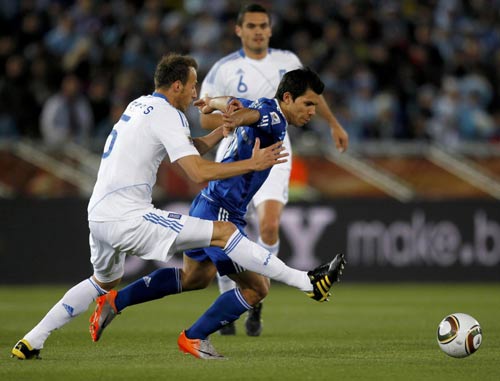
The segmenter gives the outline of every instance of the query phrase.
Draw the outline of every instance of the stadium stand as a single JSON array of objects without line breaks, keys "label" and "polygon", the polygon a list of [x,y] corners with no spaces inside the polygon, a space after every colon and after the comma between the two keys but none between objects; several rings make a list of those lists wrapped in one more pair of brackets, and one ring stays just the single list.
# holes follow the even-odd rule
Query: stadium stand
[{"label": "stadium stand", "polygon": [[[386,197],[402,200],[456,198],[500,198],[500,1],[378,1],[262,1],[273,14],[273,47],[291,49],[301,57],[304,63],[319,72],[327,85],[326,96],[342,124],[350,134],[350,151],[340,156],[332,152],[328,131],[319,120],[309,124],[304,132],[292,137],[296,153],[302,164],[308,184],[292,195],[298,199],[368,197]],[[205,8],[202,1],[118,0],[103,2],[92,0],[45,1],[24,0],[0,2],[0,197],[33,196],[51,197],[86,196],[90,193],[104,140],[124,105],[137,96],[151,91],[153,67],[159,56],[170,51],[192,54],[200,63],[200,80],[213,62],[239,46],[233,31],[235,17],[242,2],[220,0]],[[89,141],[66,140],[59,147],[47,146],[40,131],[40,115],[48,99],[59,91],[62,79],[70,73],[81,80],[83,95],[90,105],[94,120]],[[158,181],[157,197],[191,197],[199,190],[177,174],[175,166],[164,163],[166,176]],[[190,118],[195,135],[202,134],[194,110]]]}]

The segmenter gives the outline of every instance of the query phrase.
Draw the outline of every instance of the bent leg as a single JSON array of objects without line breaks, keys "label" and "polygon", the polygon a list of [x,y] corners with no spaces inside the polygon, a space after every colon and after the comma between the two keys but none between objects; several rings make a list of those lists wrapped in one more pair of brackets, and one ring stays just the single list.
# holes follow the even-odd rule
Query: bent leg
[{"label": "bent leg", "polygon": [[98,285],[92,277],[84,280],[71,288],[65,294],[49,311],[45,316],[30,332],[25,335],[24,339],[28,341],[32,348],[39,349],[43,348],[44,343],[52,331],[60,328],[88,309],[89,305],[100,295],[104,295],[107,291]]},{"label": "bent leg", "polygon": [[[247,238],[229,222],[215,221],[214,225],[212,241],[212,245],[222,247],[227,256],[234,262],[246,269],[265,276],[272,279],[300,289],[307,292],[312,290],[312,286],[309,278],[307,272],[294,269],[288,266],[282,261],[267,250]],[[231,233],[230,237],[226,237],[228,233]]]},{"label": "bent leg", "polygon": [[231,278],[235,280],[242,289],[238,288],[228,291],[220,295],[210,307],[190,328],[185,331],[186,335],[189,339],[200,339],[205,340],[209,335],[218,330],[224,325],[237,320],[241,314],[248,310],[266,296],[268,291],[268,281],[261,275],[247,271],[239,274],[231,274]]}]

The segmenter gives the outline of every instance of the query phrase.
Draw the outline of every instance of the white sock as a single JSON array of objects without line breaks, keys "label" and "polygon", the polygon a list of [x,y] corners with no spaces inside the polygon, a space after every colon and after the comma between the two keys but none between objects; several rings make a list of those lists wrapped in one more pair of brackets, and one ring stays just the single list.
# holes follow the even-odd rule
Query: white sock
[{"label": "white sock", "polygon": [[217,278],[220,294],[222,294],[235,288],[236,288],[236,283],[231,279],[227,276],[222,276],[217,273]]},{"label": "white sock", "polygon": [[259,237],[257,243],[264,248],[271,252],[274,256],[278,256],[280,247],[280,240],[278,239],[279,240],[275,243],[271,245],[269,245],[263,242],[260,236]]},{"label": "white sock", "polygon": [[281,282],[304,291],[312,291],[312,286],[306,272],[294,269],[289,267],[282,261],[265,249],[242,235],[237,229],[228,241],[224,250],[229,257],[235,262],[246,269],[263,275],[274,280]]},{"label": "white sock", "polygon": [[[232,279],[227,276],[222,276],[217,273],[217,278],[220,294],[224,293],[235,288],[236,288],[236,284]],[[257,243],[264,248],[270,252],[275,256],[279,256],[278,255],[280,244],[279,239],[274,245],[268,245],[262,241],[261,237],[259,237]]]},{"label": "white sock", "polygon": [[[219,286],[219,292],[222,294],[236,287],[236,282],[232,280],[232,279],[225,275],[220,275],[217,272],[217,283]],[[280,241],[278,240],[275,244],[271,245],[266,244],[260,237],[257,241],[258,244],[268,251],[273,255],[277,257],[280,250]]]},{"label": "white sock", "polygon": [[42,349],[45,342],[51,332],[63,326],[69,322],[75,317],[86,311],[91,303],[100,295],[107,293],[101,289],[90,277],[71,288],[52,308],[38,324],[28,333],[24,337],[34,349]]}]

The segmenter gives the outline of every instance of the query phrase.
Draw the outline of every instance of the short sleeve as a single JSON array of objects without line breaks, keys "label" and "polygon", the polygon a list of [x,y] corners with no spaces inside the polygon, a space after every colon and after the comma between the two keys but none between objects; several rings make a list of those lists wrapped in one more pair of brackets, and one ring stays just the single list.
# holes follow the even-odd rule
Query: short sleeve
[{"label": "short sleeve", "polygon": [[172,107],[169,107],[161,110],[157,113],[155,115],[152,122],[152,131],[161,142],[165,148],[171,162],[173,162],[185,156],[194,155],[199,155],[198,151],[195,147],[190,133],[189,124],[184,114]]}]

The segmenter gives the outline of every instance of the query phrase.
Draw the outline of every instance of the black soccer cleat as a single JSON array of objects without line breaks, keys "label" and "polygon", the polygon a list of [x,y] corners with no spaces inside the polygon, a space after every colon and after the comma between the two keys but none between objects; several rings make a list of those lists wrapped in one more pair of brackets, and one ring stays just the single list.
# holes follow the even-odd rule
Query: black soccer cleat
[{"label": "black soccer cleat", "polygon": [[248,311],[248,315],[245,321],[246,332],[248,336],[260,336],[263,329],[263,326],[261,316],[263,304],[259,303]]},{"label": "black soccer cleat", "polygon": [[343,254],[337,254],[331,262],[320,266],[315,269],[310,271],[307,273],[313,286],[313,291],[305,293],[311,298],[320,302],[329,301],[328,297],[331,295],[329,291],[335,282],[339,282],[342,271],[346,262]]},{"label": "black soccer cleat", "polygon": [[19,341],[18,341],[14,348],[11,351],[11,357],[13,357],[17,358],[21,360],[36,359],[41,359],[40,354],[40,350],[38,349],[33,349],[27,340],[23,339]]},{"label": "black soccer cleat", "polygon": [[236,329],[234,321],[222,326],[219,330],[219,334],[225,336],[232,336],[236,335]]}]

